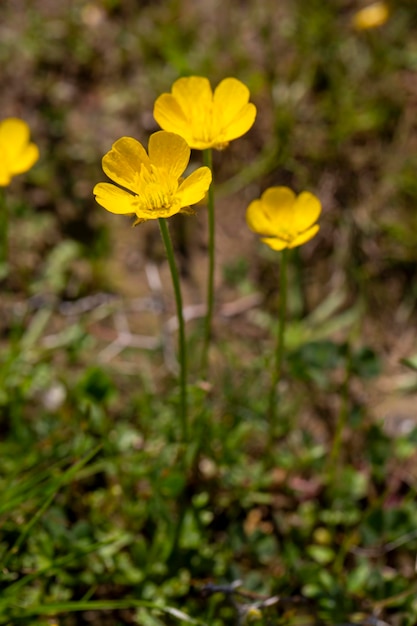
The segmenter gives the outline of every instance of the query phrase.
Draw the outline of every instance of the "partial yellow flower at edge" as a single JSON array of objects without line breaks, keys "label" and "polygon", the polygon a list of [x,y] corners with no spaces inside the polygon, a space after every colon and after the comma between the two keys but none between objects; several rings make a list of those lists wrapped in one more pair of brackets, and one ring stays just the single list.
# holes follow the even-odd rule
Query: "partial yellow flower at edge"
[{"label": "partial yellow flower at edge", "polygon": [[0,187],[9,185],[13,177],[29,170],[36,162],[39,158],[39,151],[37,145],[30,142],[30,129],[26,122],[17,118],[11,117],[0,121]]},{"label": "partial yellow flower at edge", "polygon": [[208,79],[204,77],[192,76],[181,78],[174,82],[171,93],[165,93],[158,97],[154,106],[154,118],[163,130],[174,132],[182,136],[191,148],[202,150],[210,148],[223,149],[233,140],[242,136],[252,127],[256,116],[256,106],[249,102],[250,92],[244,84],[235,78],[227,78],[221,81],[213,92]]},{"label": "partial yellow flower at edge", "polygon": [[318,198],[310,192],[303,192],[297,196],[290,188],[277,186],[269,188],[262,194],[261,198],[251,202],[247,209],[246,218],[249,228],[256,233],[261,236],[261,240],[274,250],[282,250],[286,248],[294,248],[303,244],[312,239],[319,230],[319,226],[315,223],[321,212],[321,204]]},{"label": "partial yellow flower at edge", "polygon": [[355,29],[359,31],[373,29],[381,26],[387,22],[389,17],[389,9],[387,3],[382,1],[377,1],[358,11],[354,14],[352,22]]},{"label": "partial yellow flower at edge", "polygon": [[135,224],[151,219],[166,218],[178,213],[192,213],[190,206],[199,202],[205,195],[211,183],[212,176],[209,167],[200,167],[183,180],[182,175],[188,165],[190,157],[190,149],[185,140],[177,134],[159,131],[150,136],[147,152],[136,138],[123,137],[114,143],[111,150],[103,157],[102,165],[105,173],[117,185],[110,183],[98,183],[93,190],[97,202],[108,211],[117,214],[133,214],[137,217]]}]

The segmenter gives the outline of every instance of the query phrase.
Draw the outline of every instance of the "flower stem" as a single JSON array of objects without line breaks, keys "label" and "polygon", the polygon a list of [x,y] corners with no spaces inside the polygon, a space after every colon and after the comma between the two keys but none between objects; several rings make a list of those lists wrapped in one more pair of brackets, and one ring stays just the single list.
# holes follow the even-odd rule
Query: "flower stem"
[{"label": "flower stem", "polygon": [[[209,239],[208,243],[209,255],[208,280],[207,285],[207,310],[205,320],[204,343],[203,347],[202,368],[203,375],[205,375],[208,365],[208,356],[211,338],[212,328],[212,322],[214,303],[214,282],[215,260],[215,220],[214,195],[213,182],[208,189],[208,217]],[[212,149],[205,149],[203,153],[204,164],[212,171]]]},{"label": "flower stem", "polygon": [[284,349],[287,303],[287,272],[288,250],[284,249],[281,256],[280,270],[279,299],[279,313],[278,320],[277,339],[275,351],[275,359],[271,389],[270,394],[269,410],[270,424],[270,446],[275,435],[276,423],[278,414],[277,405],[277,389],[280,378],[281,378]]},{"label": "flower stem", "polygon": [[176,263],[171,239],[167,223],[165,218],[159,218],[158,220],[162,238],[164,243],[171,274],[175,297],[178,322],[178,355],[180,366],[179,382],[180,386],[180,401],[182,429],[182,439],[183,443],[188,443],[188,427],[187,404],[187,359],[185,335],[185,330],[182,299],[179,276]]}]

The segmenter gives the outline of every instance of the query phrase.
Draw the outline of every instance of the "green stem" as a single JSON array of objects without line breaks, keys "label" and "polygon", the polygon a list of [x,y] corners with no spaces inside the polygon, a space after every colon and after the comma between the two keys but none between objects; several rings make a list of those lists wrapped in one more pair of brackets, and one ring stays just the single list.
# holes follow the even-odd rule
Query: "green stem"
[{"label": "green stem", "polygon": [[[208,191],[208,217],[209,239],[208,243],[209,257],[208,277],[207,288],[207,310],[205,320],[204,343],[203,347],[202,370],[204,376],[208,366],[208,356],[212,331],[212,322],[214,303],[214,282],[215,260],[215,218],[213,182]],[[212,171],[212,149],[207,149],[203,151],[204,164]]]},{"label": "green stem", "polygon": [[270,396],[269,410],[270,420],[270,443],[271,445],[275,434],[278,413],[277,406],[277,390],[279,381],[281,377],[284,351],[285,332],[287,303],[287,271],[288,251],[284,249],[281,256],[280,271],[279,300],[279,313],[278,322],[277,341],[275,351],[275,359],[272,382]]},{"label": "green stem", "polygon": [[188,442],[187,393],[187,360],[185,334],[185,330],[180,282],[171,239],[167,223],[165,218],[159,218],[159,224],[162,237],[165,247],[171,274],[175,297],[178,322],[178,355],[180,366],[179,382],[180,386],[180,401],[182,429],[182,440],[184,444]]}]

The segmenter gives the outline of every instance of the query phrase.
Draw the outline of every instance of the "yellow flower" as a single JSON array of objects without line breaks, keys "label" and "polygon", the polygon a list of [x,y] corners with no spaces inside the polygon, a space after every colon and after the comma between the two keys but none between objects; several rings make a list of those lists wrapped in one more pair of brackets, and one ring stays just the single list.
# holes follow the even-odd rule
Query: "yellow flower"
[{"label": "yellow flower", "polygon": [[287,248],[293,248],[303,244],[313,238],[320,227],[315,223],[321,212],[321,204],[317,197],[308,192],[303,192],[298,196],[290,189],[286,187],[271,187],[266,190],[259,199],[252,201],[248,208],[246,217],[249,228],[261,236],[261,240],[274,250],[281,250]]},{"label": "yellow flower", "polygon": [[377,1],[362,9],[356,12],[353,18],[353,25],[356,30],[366,30],[376,28],[386,23],[389,17],[389,9],[386,2],[381,1]]},{"label": "yellow flower", "polygon": [[39,157],[39,151],[37,146],[29,141],[30,132],[29,127],[22,119],[13,118],[7,118],[0,122],[0,186],[8,186],[13,176],[26,172],[35,164]]},{"label": "yellow flower", "polygon": [[107,210],[116,214],[135,214],[137,218],[135,224],[151,219],[166,218],[178,213],[193,213],[189,206],[198,203],[205,195],[210,185],[212,176],[209,167],[200,167],[183,180],[181,177],[189,162],[190,149],[183,138],[173,133],[159,131],[150,136],[148,148],[148,155],[143,147],[135,138],[123,137],[114,143],[111,150],[103,157],[102,163],[103,169],[107,176],[117,184],[100,183],[95,186],[93,191],[97,202]]},{"label": "yellow flower", "polygon": [[256,106],[249,102],[250,93],[247,87],[241,82],[234,78],[227,78],[221,81],[213,93],[208,78],[192,76],[178,79],[173,85],[171,93],[163,93],[156,101],[154,107],[154,117],[158,124],[165,130],[177,133],[183,137],[191,148],[201,150],[209,148],[224,149],[229,142],[244,135],[253,125],[256,115]]}]

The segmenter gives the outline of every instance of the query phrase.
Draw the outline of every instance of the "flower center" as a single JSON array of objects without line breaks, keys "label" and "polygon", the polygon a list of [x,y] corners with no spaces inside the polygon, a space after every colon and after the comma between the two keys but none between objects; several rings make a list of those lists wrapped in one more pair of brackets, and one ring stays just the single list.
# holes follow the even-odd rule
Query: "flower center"
[{"label": "flower center", "polygon": [[156,211],[169,213],[178,201],[175,195],[178,187],[178,182],[169,177],[168,173],[151,165],[150,168],[142,167],[139,177],[140,179],[139,185],[140,193],[135,199],[139,212],[152,214]]}]

